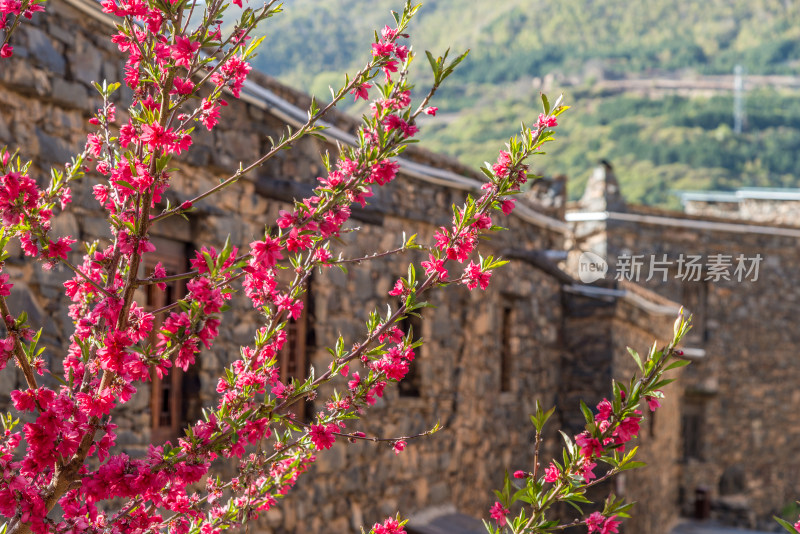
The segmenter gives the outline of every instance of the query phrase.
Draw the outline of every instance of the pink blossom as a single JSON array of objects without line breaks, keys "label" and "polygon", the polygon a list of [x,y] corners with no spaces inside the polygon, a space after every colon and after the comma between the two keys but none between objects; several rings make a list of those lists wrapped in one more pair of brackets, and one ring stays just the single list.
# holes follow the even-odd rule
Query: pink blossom
[{"label": "pink blossom", "polygon": [[[153,274],[153,278],[159,279],[167,276],[166,270],[164,268],[161,262],[158,262],[154,268]],[[166,291],[166,283],[161,282],[156,284],[160,291]]]},{"label": "pink blossom", "polygon": [[76,242],[76,240],[70,237],[64,237],[58,239],[56,242],[50,241],[46,256],[49,258],[58,258],[66,260],[68,252],[70,252],[72,244]]},{"label": "pink blossom", "polygon": [[589,533],[595,532],[599,532],[603,525],[605,521],[605,517],[599,512],[593,512],[590,516],[586,518],[585,522]]},{"label": "pink blossom", "polygon": [[0,295],[5,297],[10,296],[10,291],[14,284],[8,283],[10,275],[6,273],[2,273],[4,274],[0,274]]},{"label": "pink blossom", "polygon": [[385,185],[395,178],[399,170],[399,165],[397,162],[388,160],[383,160],[372,166],[372,167],[368,183],[375,183],[379,185]]},{"label": "pink blossom", "polygon": [[448,270],[444,267],[445,259],[437,259],[434,255],[429,255],[429,261],[425,261],[421,262],[421,266],[425,269],[426,275],[436,274],[441,281],[446,281],[448,277]]},{"label": "pink blossom", "polygon": [[398,440],[393,443],[393,450],[396,455],[403,451],[405,448],[407,444],[404,440]]},{"label": "pink blossom", "polygon": [[389,42],[385,42],[381,41],[372,45],[372,55],[375,57],[387,57],[394,51],[395,47],[394,43]]},{"label": "pink blossom", "polygon": [[354,100],[356,101],[360,98],[366,100],[369,98],[368,91],[373,85],[369,83],[363,83],[352,90],[350,93],[354,95]]},{"label": "pink blossom", "polygon": [[272,268],[278,261],[284,258],[281,252],[283,248],[279,240],[266,236],[263,241],[255,241],[250,243],[251,251],[253,258],[253,263],[263,268]]},{"label": "pink blossom", "polygon": [[471,261],[464,271],[464,278],[463,282],[470,290],[474,289],[480,285],[480,289],[484,290],[488,287],[492,273],[489,271],[482,271],[481,266]]},{"label": "pink blossom", "polygon": [[492,169],[498,178],[503,178],[508,176],[511,160],[509,152],[505,151],[500,151],[497,161],[492,167]]},{"label": "pink blossom", "polygon": [[174,88],[171,92],[171,94],[188,95],[192,93],[194,89],[194,84],[191,80],[182,78],[176,77],[173,82]]},{"label": "pink blossom", "polygon": [[512,199],[508,200],[501,201],[501,208],[502,212],[506,215],[510,215],[513,211],[515,207],[516,199]]},{"label": "pink blossom", "polygon": [[201,113],[199,119],[206,128],[210,132],[218,122],[220,114],[220,109],[222,105],[227,105],[224,101],[220,100],[218,104],[215,103],[204,98],[201,103]]},{"label": "pink blossom", "polygon": [[241,89],[248,74],[252,68],[251,65],[238,56],[232,56],[223,64],[219,71],[212,75],[211,80],[219,86],[227,85],[235,97],[239,98]]},{"label": "pink blossom", "polygon": [[596,478],[596,476],[593,472],[593,470],[596,466],[596,463],[592,462],[588,458],[584,458],[578,470],[578,474],[582,476],[586,482],[588,482]]},{"label": "pink blossom", "polygon": [[337,429],[336,425],[332,424],[323,425],[319,424],[315,425],[311,425],[309,433],[312,442],[317,450],[330,449],[333,445],[335,441],[335,437],[333,434]]},{"label": "pink blossom", "polygon": [[506,517],[510,512],[501,503],[496,501],[490,509],[490,515],[496,522],[500,526],[506,525]]},{"label": "pink blossom", "polygon": [[537,127],[545,127],[549,128],[557,126],[557,121],[556,117],[549,117],[543,114],[540,114],[537,123]]},{"label": "pink blossom", "polygon": [[87,148],[92,155],[96,157],[100,157],[104,143],[101,137],[95,134],[88,134],[87,139]]},{"label": "pink blossom", "polygon": [[387,518],[382,525],[377,523],[372,528],[371,534],[406,534],[406,532],[403,528],[398,521],[392,518]]},{"label": "pink blossom", "polygon": [[598,414],[596,417],[596,421],[606,421],[612,416],[613,410],[611,403],[607,399],[603,399],[597,406]]},{"label": "pink blossom", "polygon": [[602,452],[602,446],[597,438],[591,437],[586,431],[574,437],[576,444],[580,447],[582,455],[586,458],[590,458],[594,456],[599,456]]},{"label": "pink blossom", "polygon": [[641,417],[632,416],[625,419],[621,422],[619,424],[611,434],[616,437],[616,443],[625,443],[629,441],[638,434],[640,425]]},{"label": "pink blossom", "polygon": [[175,37],[175,44],[170,47],[170,55],[175,61],[175,65],[189,67],[192,61],[193,56],[200,47],[201,43],[199,42],[193,42],[189,37],[179,36],[181,35]]},{"label": "pink blossom", "polygon": [[[645,399],[651,412],[655,412],[661,405],[659,398],[655,396],[645,396]],[[660,391],[656,391],[656,393],[661,393]]]},{"label": "pink blossom", "polygon": [[617,515],[615,515],[608,518],[602,528],[599,534],[607,534],[618,533],[618,527],[620,523],[621,525],[621,520],[616,520]]},{"label": "pink blossom", "polygon": [[[388,294],[394,296],[399,296],[403,294],[406,290],[405,284],[402,279],[398,279],[395,284],[392,290],[390,290]],[[5,275],[6,277],[9,275]]]},{"label": "pink blossom", "polygon": [[552,483],[557,481],[560,476],[560,471],[556,465],[552,461],[548,467],[545,471],[545,482]]}]

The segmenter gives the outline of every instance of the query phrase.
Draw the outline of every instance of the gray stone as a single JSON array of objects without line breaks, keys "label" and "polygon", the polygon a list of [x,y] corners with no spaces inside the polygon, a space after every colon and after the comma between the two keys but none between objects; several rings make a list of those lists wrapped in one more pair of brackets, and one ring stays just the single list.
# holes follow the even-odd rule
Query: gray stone
[{"label": "gray stone", "polygon": [[69,48],[75,45],[76,32],[68,30],[68,29],[57,23],[53,20],[48,18],[48,23],[47,25],[49,34],[65,44]]},{"label": "gray stone", "polygon": [[[105,218],[99,217],[82,217],[80,221],[84,234],[82,234],[93,239],[98,238],[111,238],[112,236],[109,224]],[[93,197],[90,201],[97,204]]]},{"label": "gray stone", "polygon": [[52,96],[55,102],[67,108],[75,108],[87,110],[91,110],[87,89],[82,85],[78,83],[66,81],[60,78],[53,79],[52,90]]},{"label": "gray stone", "polygon": [[20,282],[16,282],[11,290],[10,294],[7,298],[7,303],[12,313],[17,315],[23,311],[27,313],[28,321],[32,328],[37,329],[42,328],[44,335],[54,340],[58,338],[58,332],[53,322],[49,320],[45,320],[45,316],[43,311],[31,294],[31,291],[27,284]]},{"label": "gray stone", "polygon": [[28,27],[26,32],[28,49],[32,57],[36,59],[39,64],[45,67],[55,74],[63,76],[66,72],[66,62],[64,57],[60,51],[55,47],[50,37],[42,31],[33,27]]},{"label": "gray stone", "polygon": [[66,54],[70,64],[70,68],[73,79],[81,82],[90,87],[92,82],[102,82],[102,77],[101,72],[102,66],[102,57],[99,51],[95,48],[93,44],[79,33],[74,44]]},{"label": "gray stone", "polygon": [[35,130],[36,137],[39,143],[39,153],[41,157],[45,162],[60,165],[70,161],[71,158],[74,157],[75,153],[69,143],[60,138],[49,135],[37,127]]}]

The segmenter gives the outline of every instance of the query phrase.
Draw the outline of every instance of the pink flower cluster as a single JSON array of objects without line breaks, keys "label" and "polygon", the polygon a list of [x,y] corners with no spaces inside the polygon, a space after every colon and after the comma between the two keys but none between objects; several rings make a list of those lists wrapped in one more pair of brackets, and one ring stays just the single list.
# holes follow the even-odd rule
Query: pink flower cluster
[{"label": "pink flower cluster", "polygon": [[[76,272],[64,285],[75,330],[61,370],[49,370],[43,358],[33,351],[34,335],[21,318],[3,317],[9,336],[0,341],[0,368],[15,356],[41,374],[48,370],[65,377],[57,390],[35,385],[35,377],[26,371],[28,388],[10,392],[14,408],[26,415],[20,430],[9,429],[0,438],[0,513],[28,525],[35,532],[128,532],[213,533],[253,518],[276,504],[315,460],[315,452],[330,449],[345,426],[383,395],[388,383],[405,378],[415,357],[412,340],[395,325],[403,310],[391,317],[370,319],[368,336],[349,350],[339,341],[329,370],[313,380],[289,376],[277,366],[288,348],[287,323],[302,317],[304,287],[315,267],[335,265],[330,244],[347,231],[353,203],[364,206],[375,188],[391,183],[401,170],[396,158],[418,132],[417,113],[436,114],[435,106],[411,112],[411,88],[404,73],[391,78],[408,63],[410,50],[397,42],[403,30],[386,27],[372,47],[373,62],[343,92],[367,99],[373,78],[383,73],[386,81],[356,137],[359,146],[342,149],[335,164],[328,163],[311,196],[280,212],[276,225],[241,251],[227,243],[222,250],[203,246],[190,260],[191,272],[168,274],[163,264],[148,262],[156,246],[147,233],[164,218],[190,210],[210,194],[239,180],[239,173],[189,201],[180,197],[176,208],[161,208],[171,182],[170,161],[191,148],[193,121],[211,130],[219,121],[224,90],[239,98],[251,68],[246,44],[251,27],[237,29],[231,39],[223,39],[218,21],[222,6],[212,2],[202,17],[180,29],[172,3],[154,3],[141,0],[102,0],[102,11],[123,19],[111,40],[126,57],[124,81],[133,91],[133,102],[119,125],[110,89],[101,89],[103,104],[92,119],[80,165],[69,168],[45,190],[4,156],[0,170],[0,217],[9,235],[19,238],[24,252],[50,265],[60,262]],[[217,383],[218,400],[185,433],[137,458],[114,451],[117,426],[111,422],[114,409],[132,399],[141,383],[193,365],[201,347],[210,348],[219,335],[222,317],[237,279],[263,319],[250,346],[243,346]],[[488,287],[492,264],[472,260],[480,233],[493,229],[490,208],[509,212],[514,203],[504,197],[519,188],[526,176],[521,160],[501,151],[493,178],[477,201],[472,200],[454,215],[452,227],[437,230],[435,247],[423,267],[433,282],[448,282],[447,261],[465,264],[459,281],[471,289]],[[70,202],[69,182],[86,171],[101,181],[91,191],[112,224],[108,240],[88,244],[81,264],[68,262],[74,238],[49,236],[53,210]],[[317,386],[332,379],[335,371],[346,383],[307,424],[289,411],[315,394]],[[163,290],[175,282],[185,285],[185,296],[158,309],[145,309],[139,297],[148,288]],[[211,464],[219,455],[238,461],[239,475],[224,483],[208,475]],[[39,4],[0,0],[0,30],[12,16],[29,16]],[[374,534],[405,534],[401,521],[391,518],[373,527]],[[400,279],[391,294],[410,297],[417,285]],[[0,299],[11,294],[10,276],[0,272]],[[509,512],[497,502],[492,515],[502,525]],[[115,513],[102,501],[125,499],[126,507]],[[406,448],[405,438],[389,438],[395,455]],[[203,61],[200,50],[207,50],[218,62]],[[202,77],[209,81],[201,98],[197,95]],[[61,512],[56,520],[47,516],[57,504]],[[3,46],[0,56],[11,55],[10,46]],[[281,284],[281,270],[293,281]],[[196,490],[204,478],[205,496]],[[541,127],[556,123],[544,116]],[[360,362],[363,368],[351,372],[350,366]],[[614,437],[624,440],[632,428]]]},{"label": "pink flower cluster", "polygon": [[585,521],[586,525],[588,528],[588,533],[609,534],[618,533],[618,527],[621,521],[616,519],[616,515],[606,518],[599,512],[593,512]]},{"label": "pink flower cluster", "polygon": [[376,523],[373,527],[370,534],[406,534],[406,532],[399,522],[395,519],[391,518],[387,518],[382,524]]},{"label": "pink flower cluster", "polygon": [[495,502],[490,509],[490,515],[496,522],[500,526],[506,525],[506,516],[511,512],[506,508],[499,502]]}]

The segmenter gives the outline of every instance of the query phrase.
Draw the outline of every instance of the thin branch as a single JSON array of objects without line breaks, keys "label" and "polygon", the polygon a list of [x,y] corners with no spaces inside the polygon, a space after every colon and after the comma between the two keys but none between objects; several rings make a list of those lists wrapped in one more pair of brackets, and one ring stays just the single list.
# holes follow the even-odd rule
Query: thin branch
[{"label": "thin branch", "polygon": [[380,253],[374,253],[374,254],[358,258],[344,259],[332,260],[324,263],[324,265],[333,265],[351,263],[360,263],[371,260],[377,259],[391,255],[404,252],[408,250],[417,249],[416,247],[406,247],[405,245],[402,247]]},{"label": "thin branch", "polygon": [[63,258],[59,258],[61,263],[65,265],[91,285],[106,296],[111,297],[113,296],[110,292],[101,286],[82,271],[67,260]]},{"label": "thin branch", "polygon": [[6,298],[0,295],[0,311],[3,315],[3,320],[9,336],[13,338],[14,342],[14,355],[17,362],[24,374],[27,384],[30,389],[36,389],[38,388],[33,370],[28,360],[17,333],[14,330],[13,317],[7,305]]}]

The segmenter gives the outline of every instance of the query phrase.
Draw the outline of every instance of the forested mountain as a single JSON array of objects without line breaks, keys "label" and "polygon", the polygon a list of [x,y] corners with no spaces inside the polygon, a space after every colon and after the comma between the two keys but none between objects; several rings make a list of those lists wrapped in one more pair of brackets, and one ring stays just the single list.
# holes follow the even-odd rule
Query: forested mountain
[{"label": "forested mountain", "polygon": [[[537,113],[539,91],[564,92],[572,108],[563,119],[564,131],[548,158],[541,158],[541,173],[568,173],[572,195],[577,195],[596,160],[607,158],[615,164],[626,195],[632,201],[675,206],[669,190],[800,185],[800,92],[782,89],[750,89],[745,96],[746,121],[743,134],[733,133],[733,97],[730,91],[683,90],[682,97],[664,90],[655,95],[603,90],[601,81],[656,77],[691,81],[710,75],[731,74],[735,65],[742,65],[747,75],[793,75],[800,64],[800,0],[510,0],[486,3],[475,0],[426,0],[410,30],[415,48],[441,54],[449,45],[456,52],[470,47],[471,53],[438,97],[441,114],[423,125],[422,136],[428,147],[454,155],[473,165],[492,157],[502,140],[515,131],[520,120],[530,120]],[[256,67],[294,86],[325,99],[328,86],[341,84],[344,72],[353,71],[367,60],[373,30],[391,21],[389,10],[401,8],[397,0],[287,0],[284,12],[265,25],[265,40]],[[419,85],[423,86],[426,60],[417,61]]]}]

